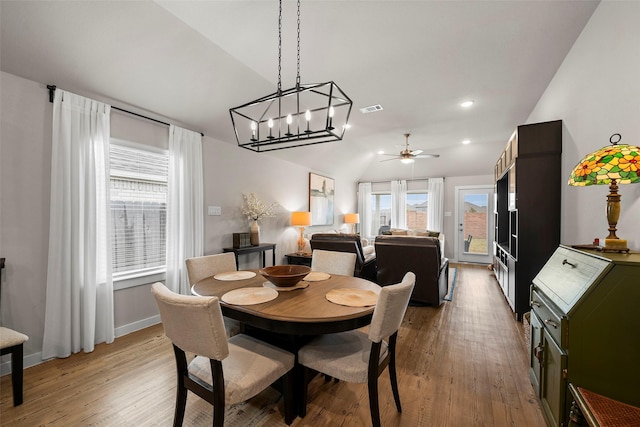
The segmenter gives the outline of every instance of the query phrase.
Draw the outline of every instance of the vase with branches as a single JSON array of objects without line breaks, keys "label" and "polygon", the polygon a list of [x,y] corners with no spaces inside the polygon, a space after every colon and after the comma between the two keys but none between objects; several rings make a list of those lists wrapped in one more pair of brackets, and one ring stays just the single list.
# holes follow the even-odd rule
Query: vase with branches
[{"label": "vase with branches", "polygon": [[242,214],[246,216],[248,220],[252,221],[250,231],[250,243],[255,246],[260,243],[260,230],[258,221],[264,218],[270,217],[274,217],[279,206],[278,203],[274,202],[268,204],[258,199],[254,193],[243,194],[244,201],[244,205],[242,208]]}]

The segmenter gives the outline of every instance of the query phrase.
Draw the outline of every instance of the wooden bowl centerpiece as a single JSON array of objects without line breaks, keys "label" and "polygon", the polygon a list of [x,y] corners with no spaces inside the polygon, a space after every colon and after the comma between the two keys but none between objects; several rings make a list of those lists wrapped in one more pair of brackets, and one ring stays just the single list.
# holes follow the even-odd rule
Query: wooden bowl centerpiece
[{"label": "wooden bowl centerpiece", "polygon": [[291,287],[299,283],[305,276],[311,272],[311,268],[303,265],[278,265],[263,268],[259,270],[260,274],[277,287]]}]

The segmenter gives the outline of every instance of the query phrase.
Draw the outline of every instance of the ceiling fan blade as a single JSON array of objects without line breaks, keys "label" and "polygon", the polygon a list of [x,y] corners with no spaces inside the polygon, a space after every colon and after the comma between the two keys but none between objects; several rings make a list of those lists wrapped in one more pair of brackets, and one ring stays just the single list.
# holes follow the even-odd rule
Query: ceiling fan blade
[{"label": "ceiling fan blade", "polygon": [[412,157],[419,158],[437,158],[441,156],[438,154],[420,154]]},{"label": "ceiling fan blade", "polygon": [[417,150],[413,150],[411,151],[411,155],[418,155],[422,153],[423,153],[424,150],[418,149]]},{"label": "ceiling fan blade", "polygon": [[400,157],[392,157],[394,158],[384,159],[386,160],[382,160],[379,162],[384,162],[392,160],[397,160],[402,158]]},{"label": "ceiling fan blade", "polygon": [[393,156],[399,158],[401,157],[397,154],[391,154],[383,153],[380,155],[387,156]]}]

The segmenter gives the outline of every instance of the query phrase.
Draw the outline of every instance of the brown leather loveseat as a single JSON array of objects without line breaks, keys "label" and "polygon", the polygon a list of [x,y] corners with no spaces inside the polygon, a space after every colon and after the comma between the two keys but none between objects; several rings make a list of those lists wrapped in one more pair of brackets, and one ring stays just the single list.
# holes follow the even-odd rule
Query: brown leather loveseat
[{"label": "brown leather loveseat", "polygon": [[365,255],[359,234],[327,233],[316,233],[311,236],[310,245],[312,251],[316,249],[332,251],[356,253],[356,263],[354,276],[363,278],[372,281],[376,282],[376,258],[375,254]]},{"label": "brown leather loveseat", "polygon": [[417,276],[411,299],[412,304],[439,306],[443,302],[448,290],[448,271],[449,263],[448,259],[441,256],[439,239],[430,237],[394,236],[376,236],[375,244],[377,271],[377,283],[382,286],[400,282],[406,272],[411,271]]}]

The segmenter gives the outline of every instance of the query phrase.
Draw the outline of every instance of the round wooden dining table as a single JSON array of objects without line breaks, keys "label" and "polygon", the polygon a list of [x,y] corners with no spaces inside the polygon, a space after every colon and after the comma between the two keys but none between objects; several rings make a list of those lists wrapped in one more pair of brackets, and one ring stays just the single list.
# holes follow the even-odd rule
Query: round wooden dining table
[{"label": "round wooden dining table", "polygon": [[275,299],[262,303],[250,305],[226,304],[221,297],[226,293],[235,289],[251,287],[261,287],[268,281],[256,270],[248,270],[256,273],[255,277],[239,280],[219,280],[212,276],[201,280],[193,285],[191,290],[193,294],[204,296],[217,296],[220,300],[223,315],[237,320],[245,324],[267,331],[294,336],[327,334],[356,329],[370,324],[374,306],[356,307],[337,304],[328,300],[325,295],[331,290],[344,288],[349,289],[369,290],[379,294],[381,288],[375,283],[356,277],[331,274],[327,280],[309,282],[308,288],[280,291]]}]

